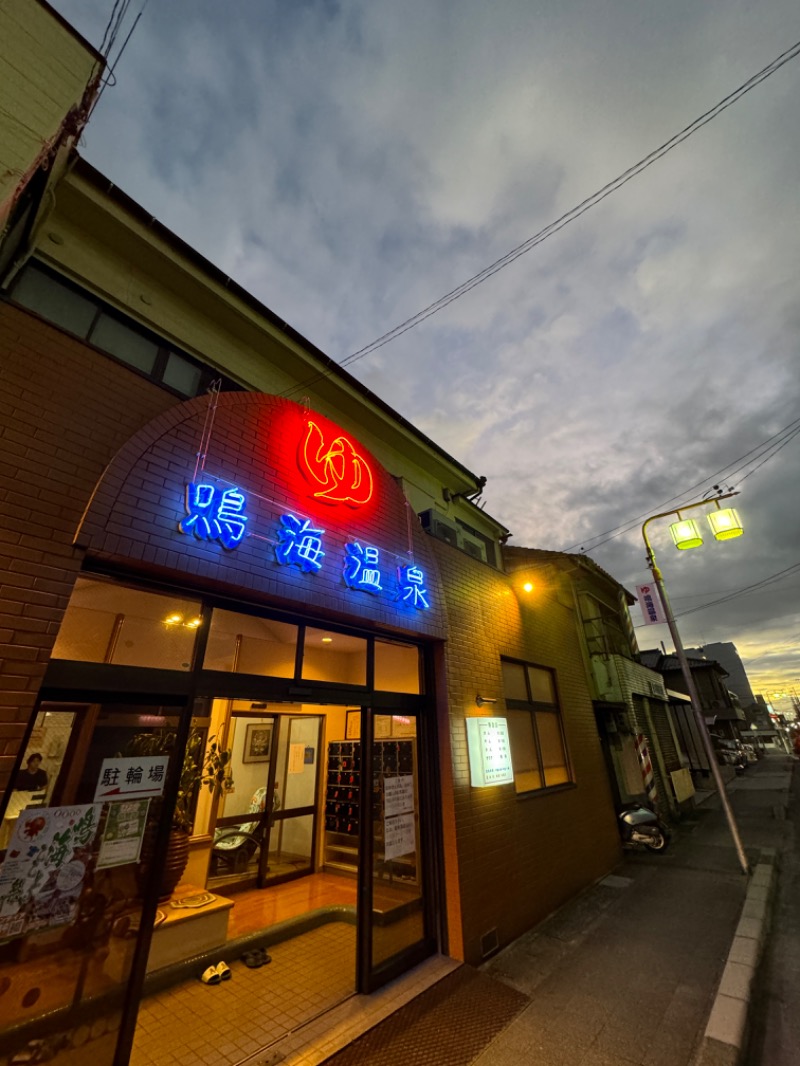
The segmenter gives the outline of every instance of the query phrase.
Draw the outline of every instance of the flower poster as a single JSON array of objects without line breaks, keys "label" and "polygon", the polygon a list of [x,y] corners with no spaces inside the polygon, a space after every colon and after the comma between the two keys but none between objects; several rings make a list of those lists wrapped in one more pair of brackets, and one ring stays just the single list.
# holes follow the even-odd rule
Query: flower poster
[{"label": "flower poster", "polygon": [[87,804],[52,808],[35,808],[23,810],[18,817],[5,859],[0,869],[0,938],[4,939],[42,928],[70,924],[76,917],[85,877],[93,862],[93,848],[103,804]]}]

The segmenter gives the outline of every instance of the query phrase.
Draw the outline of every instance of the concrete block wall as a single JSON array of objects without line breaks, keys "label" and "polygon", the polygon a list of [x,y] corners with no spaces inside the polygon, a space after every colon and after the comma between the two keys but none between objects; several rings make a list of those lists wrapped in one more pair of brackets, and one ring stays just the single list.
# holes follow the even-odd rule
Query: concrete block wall
[{"label": "concrete block wall", "polygon": [[0,363],[3,387],[0,393],[0,792],[4,791],[35,703],[52,646],[82,561],[82,553],[71,544],[82,513],[105,466],[130,435],[167,408],[179,402],[177,398],[28,313],[0,301]]},{"label": "concrete block wall", "polygon": [[[621,854],[612,797],[601,749],[582,654],[575,610],[558,599],[557,590],[538,589],[529,600],[519,597],[511,578],[440,542],[433,542],[445,592],[448,617],[448,638],[444,653],[448,721],[444,722],[451,760],[441,759],[446,869],[457,868],[459,929],[453,933],[452,903],[449,912],[451,943],[461,943],[465,960],[477,964],[485,954],[481,942],[495,930],[499,946],[504,946],[613,867]],[[554,668],[575,784],[563,789],[517,796],[513,784],[480,789],[470,787],[465,719],[471,715],[505,712],[500,656],[516,658]],[[475,699],[477,693],[499,701],[490,708],[478,709]]]}]

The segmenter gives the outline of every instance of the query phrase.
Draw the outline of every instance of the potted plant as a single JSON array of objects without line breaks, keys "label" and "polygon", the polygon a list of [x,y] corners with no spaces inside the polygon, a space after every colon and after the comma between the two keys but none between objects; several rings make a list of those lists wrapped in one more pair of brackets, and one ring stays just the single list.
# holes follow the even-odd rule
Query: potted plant
[{"label": "potted plant", "polygon": [[[212,795],[217,795],[232,787],[231,766],[231,752],[220,745],[215,735],[211,737],[206,745],[202,730],[191,729],[181,768],[176,801],[172,818],[170,839],[162,871],[159,901],[169,899],[180,880],[188,862],[190,834],[193,826],[196,799],[200,788],[207,788]],[[128,746],[127,755],[173,755],[177,732],[171,729],[136,735]]]}]

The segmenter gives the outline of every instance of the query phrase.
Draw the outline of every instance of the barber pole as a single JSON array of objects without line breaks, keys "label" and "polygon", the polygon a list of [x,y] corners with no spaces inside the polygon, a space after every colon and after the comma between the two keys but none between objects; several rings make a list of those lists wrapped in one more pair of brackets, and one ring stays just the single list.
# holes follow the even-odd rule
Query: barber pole
[{"label": "barber pole", "polygon": [[652,765],[645,737],[643,734],[637,734],[635,739],[636,749],[639,760],[646,792],[651,803],[655,804],[657,793]]}]

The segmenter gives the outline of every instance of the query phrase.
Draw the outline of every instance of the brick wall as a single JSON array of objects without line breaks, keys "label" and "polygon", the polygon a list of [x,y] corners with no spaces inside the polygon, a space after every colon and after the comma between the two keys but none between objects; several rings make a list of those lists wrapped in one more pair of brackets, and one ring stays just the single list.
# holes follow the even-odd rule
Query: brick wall
[{"label": "brick wall", "polygon": [[140,427],[179,400],[23,310],[0,301],[0,365],[2,372],[0,399],[0,792],[6,787],[82,557],[71,544],[82,513],[103,470],[118,448]]},{"label": "brick wall", "polygon": [[[449,636],[444,652],[450,727],[442,750],[450,749],[450,762],[442,765],[445,866],[451,879],[457,870],[459,896],[455,910],[451,900],[448,915],[451,953],[462,947],[464,959],[473,964],[481,960],[481,937],[496,928],[500,945],[507,944],[586,886],[609,871],[620,858],[620,846],[609,784],[598,738],[574,610],[558,599],[556,588],[538,588],[529,599],[520,599],[508,577],[448,546],[434,541],[449,617]],[[478,713],[476,694],[499,699],[494,709],[501,716],[504,710],[500,655],[522,659],[555,669],[575,787],[552,793],[517,796],[513,784],[476,790],[470,786],[465,718]]]}]

